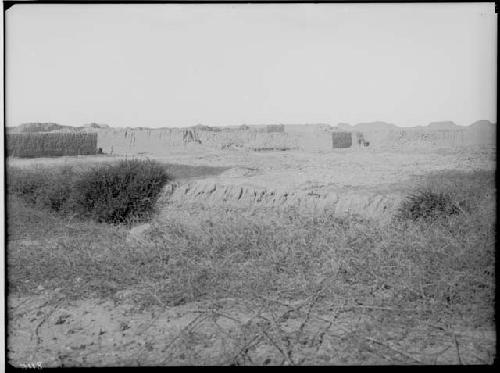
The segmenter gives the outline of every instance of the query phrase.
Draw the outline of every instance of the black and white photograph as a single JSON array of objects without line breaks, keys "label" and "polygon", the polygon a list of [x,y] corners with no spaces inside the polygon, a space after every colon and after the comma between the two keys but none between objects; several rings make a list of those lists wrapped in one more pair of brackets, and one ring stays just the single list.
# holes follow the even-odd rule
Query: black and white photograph
[{"label": "black and white photograph", "polygon": [[3,3],[4,81],[2,141],[4,145],[3,171],[4,235],[5,368],[229,366],[365,366],[494,365],[496,361],[495,293],[497,86],[497,10],[494,2],[391,3],[335,2],[78,2],[9,1]]}]

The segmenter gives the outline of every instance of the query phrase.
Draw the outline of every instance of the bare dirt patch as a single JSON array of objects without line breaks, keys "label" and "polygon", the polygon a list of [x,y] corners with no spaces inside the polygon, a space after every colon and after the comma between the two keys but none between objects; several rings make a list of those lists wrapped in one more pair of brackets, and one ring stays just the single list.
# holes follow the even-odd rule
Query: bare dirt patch
[{"label": "bare dirt patch", "polygon": [[[493,329],[469,329],[458,326],[449,329],[444,325],[413,325],[405,323],[409,310],[371,307],[340,307],[336,305],[319,305],[312,302],[286,303],[267,300],[248,302],[232,299],[222,299],[216,302],[199,302],[170,307],[157,307],[144,311],[131,304],[99,299],[66,302],[60,294],[47,292],[35,297],[11,298],[9,302],[9,362],[16,366],[30,362],[39,363],[44,367],[77,366],[204,365],[233,365],[360,364],[380,365],[392,364],[489,364],[493,362],[495,351],[495,334]],[[382,329],[370,329],[374,319],[391,319]]]}]

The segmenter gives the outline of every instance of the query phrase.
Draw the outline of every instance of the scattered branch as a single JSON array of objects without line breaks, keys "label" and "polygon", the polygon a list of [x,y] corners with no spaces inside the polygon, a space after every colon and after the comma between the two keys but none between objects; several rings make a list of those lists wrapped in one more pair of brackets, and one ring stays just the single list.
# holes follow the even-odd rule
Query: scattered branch
[{"label": "scattered branch", "polygon": [[453,340],[456,347],[456,350],[457,354],[458,362],[460,365],[463,365],[462,359],[461,358],[459,344],[455,333],[453,333]]},{"label": "scattered branch", "polygon": [[387,344],[373,338],[369,337],[365,337],[366,340],[376,343],[390,349],[391,350],[412,360],[420,364],[424,365],[425,363],[411,355],[410,355],[407,353],[393,347]]}]

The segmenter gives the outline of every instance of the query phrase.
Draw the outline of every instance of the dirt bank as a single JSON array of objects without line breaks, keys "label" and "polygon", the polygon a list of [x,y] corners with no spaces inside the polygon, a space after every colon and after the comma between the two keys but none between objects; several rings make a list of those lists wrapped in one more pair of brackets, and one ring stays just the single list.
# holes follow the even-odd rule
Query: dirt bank
[{"label": "dirt bank", "polygon": [[274,152],[265,154],[242,152],[214,152],[201,156],[188,156],[180,153],[167,157],[183,163],[202,164],[232,167],[218,175],[198,180],[179,180],[166,188],[163,201],[180,205],[191,203],[200,204],[209,207],[220,205],[248,210],[270,208],[279,210],[293,208],[305,213],[319,213],[325,210],[334,211],[337,215],[358,214],[367,217],[388,218],[407,193],[415,188],[427,173],[451,170],[469,171],[480,169],[495,169],[494,155],[491,151],[476,148],[467,150],[418,152],[356,151],[350,149],[333,152],[316,153],[312,152]]},{"label": "dirt bank", "polygon": [[165,199],[170,203],[181,205],[189,203],[199,203],[209,206],[227,205],[229,207],[247,209],[251,210],[268,208],[280,210],[292,208],[304,213],[320,213],[326,210],[334,211],[336,215],[341,216],[353,213],[368,217],[382,217],[382,215],[391,215],[403,197],[402,193],[381,194],[375,191],[366,190],[350,191],[332,187],[290,191],[285,189],[278,189],[260,188],[250,185],[224,184],[209,180],[203,180],[181,184],[174,184],[167,187]]}]

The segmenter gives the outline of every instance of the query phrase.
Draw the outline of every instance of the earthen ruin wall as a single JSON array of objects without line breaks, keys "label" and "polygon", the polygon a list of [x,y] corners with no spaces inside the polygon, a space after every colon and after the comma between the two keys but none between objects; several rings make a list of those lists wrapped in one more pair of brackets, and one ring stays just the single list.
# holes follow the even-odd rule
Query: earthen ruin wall
[{"label": "earthen ruin wall", "polygon": [[[316,151],[329,151],[333,149],[331,132],[336,131],[331,128],[296,126],[285,126],[284,132],[267,132],[260,129],[236,129],[215,131],[211,130],[173,128],[151,129],[98,129],[98,146],[106,153],[124,154],[151,153],[162,153],[170,149],[181,149],[194,140],[205,146],[217,149],[240,148],[251,150],[293,150]],[[423,128],[399,128],[390,130],[376,131],[360,131],[371,148],[396,148],[430,146],[443,147],[452,147],[483,144],[488,145],[494,145],[496,138],[495,133],[491,131],[480,131],[470,128],[451,130],[431,130]],[[353,131],[353,149],[360,146]],[[190,131],[192,135],[186,136],[186,131]]]}]

